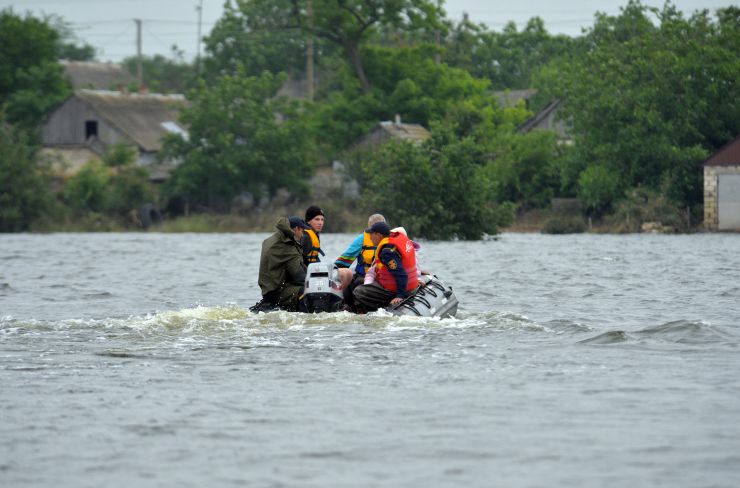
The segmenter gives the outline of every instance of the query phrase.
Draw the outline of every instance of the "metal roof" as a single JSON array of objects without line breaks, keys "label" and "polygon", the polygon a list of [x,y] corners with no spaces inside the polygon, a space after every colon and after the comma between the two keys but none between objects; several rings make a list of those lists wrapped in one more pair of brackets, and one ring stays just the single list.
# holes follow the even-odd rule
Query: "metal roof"
[{"label": "metal roof", "polygon": [[383,121],[378,125],[384,130],[390,134],[393,138],[397,139],[421,142],[425,141],[431,137],[431,135],[427,129],[420,125],[416,124],[410,124],[391,121]]}]

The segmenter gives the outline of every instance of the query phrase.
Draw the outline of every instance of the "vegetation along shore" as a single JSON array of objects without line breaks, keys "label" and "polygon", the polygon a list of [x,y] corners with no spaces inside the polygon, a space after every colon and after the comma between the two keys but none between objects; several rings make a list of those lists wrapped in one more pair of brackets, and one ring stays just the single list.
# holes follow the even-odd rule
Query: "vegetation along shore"
[{"label": "vegetation along shore", "polygon": [[690,232],[706,229],[740,229],[740,211],[732,196],[740,193],[740,8],[732,5],[713,11],[680,12],[669,2],[659,9],[629,0],[617,16],[595,13],[593,25],[578,37],[550,34],[541,19],[534,17],[520,30],[513,23],[496,32],[470,18],[450,20],[439,1],[377,1],[383,7],[370,13],[361,1],[343,2],[345,15],[333,7],[335,0],[313,0],[313,10],[291,9],[267,0],[247,0],[226,6],[224,14],[203,39],[205,55],[189,63],[174,48],[172,57],[130,57],[119,65],[98,62],[96,47],[77,41],[65,19],[37,17],[10,9],[0,10],[0,232],[159,230],[165,232],[270,231],[276,217],[317,202],[328,211],[327,231],[357,231],[368,214],[379,211],[424,239],[477,239],[503,230],[549,232]]}]

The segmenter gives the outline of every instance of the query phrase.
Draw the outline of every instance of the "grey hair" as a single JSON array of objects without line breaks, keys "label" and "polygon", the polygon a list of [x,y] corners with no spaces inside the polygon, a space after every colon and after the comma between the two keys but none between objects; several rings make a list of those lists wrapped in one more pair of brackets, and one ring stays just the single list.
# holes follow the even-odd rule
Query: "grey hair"
[{"label": "grey hair", "polygon": [[386,222],[386,220],[384,216],[380,214],[374,214],[369,217],[368,222],[368,227],[370,227],[376,223],[381,222]]}]

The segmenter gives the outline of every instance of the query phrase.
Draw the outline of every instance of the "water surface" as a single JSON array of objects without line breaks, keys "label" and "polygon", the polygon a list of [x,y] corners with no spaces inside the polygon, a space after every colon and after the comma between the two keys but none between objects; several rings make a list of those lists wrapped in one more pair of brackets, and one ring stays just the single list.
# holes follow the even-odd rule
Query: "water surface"
[{"label": "water surface", "polygon": [[[135,234],[54,234],[50,235],[0,235],[0,478],[1,486],[338,486],[403,486],[622,487],[626,486],[735,487],[740,483],[740,236],[715,234],[684,236],[554,236],[506,234],[495,242],[424,242],[420,262],[454,287],[462,306],[456,319],[397,318],[386,315],[252,313],[247,310],[259,297],[256,280],[260,244],[267,234],[189,235]],[[328,256],[337,256],[354,236],[333,234],[322,236]]]}]

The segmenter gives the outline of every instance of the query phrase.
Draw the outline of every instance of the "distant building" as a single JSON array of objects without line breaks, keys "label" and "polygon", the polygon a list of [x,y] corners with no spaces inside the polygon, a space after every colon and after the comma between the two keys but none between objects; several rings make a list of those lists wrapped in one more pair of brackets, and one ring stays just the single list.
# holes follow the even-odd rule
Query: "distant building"
[{"label": "distant building", "polygon": [[740,230],[740,134],[704,162],[704,227],[709,230]]},{"label": "distant building", "polygon": [[130,73],[120,64],[112,63],[86,62],[61,60],[60,62],[64,69],[64,75],[69,80],[74,90],[75,89],[118,90],[126,87],[135,82],[136,78]]},{"label": "distant building", "polygon": [[157,154],[162,148],[162,137],[169,133],[178,133],[187,136],[185,128],[178,123],[179,111],[188,103],[183,95],[167,95],[79,89],[71,97],[51,113],[41,130],[42,144],[46,153],[56,156],[64,162],[66,173],[73,173],[91,159],[99,158],[108,146],[125,143],[136,148],[138,155],[137,164],[148,167],[155,181],[165,179],[174,162],[159,166],[156,161]]},{"label": "distant building", "polygon": [[351,151],[357,151],[367,149],[373,149],[393,140],[410,142],[414,144],[420,144],[429,139],[431,135],[427,129],[418,124],[401,123],[401,117],[397,115],[394,121],[384,121],[379,123],[367,134],[356,141],[351,147]]},{"label": "distant building", "polygon": [[[523,134],[528,133],[534,130],[550,130],[556,132],[561,143],[568,144],[572,142],[572,138],[569,132],[570,127],[568,123],[560,118],[558,113],[562,107],[562,102],[556,99],[552,101],[544,108],[518,128],[518,133]],[[537,89],[526,89],[522,90],[510,90],[494,92],[494,96],[501,107],[513,107],[521,102],[527,110],[531,110],[530,102],[537,93]]]}]

